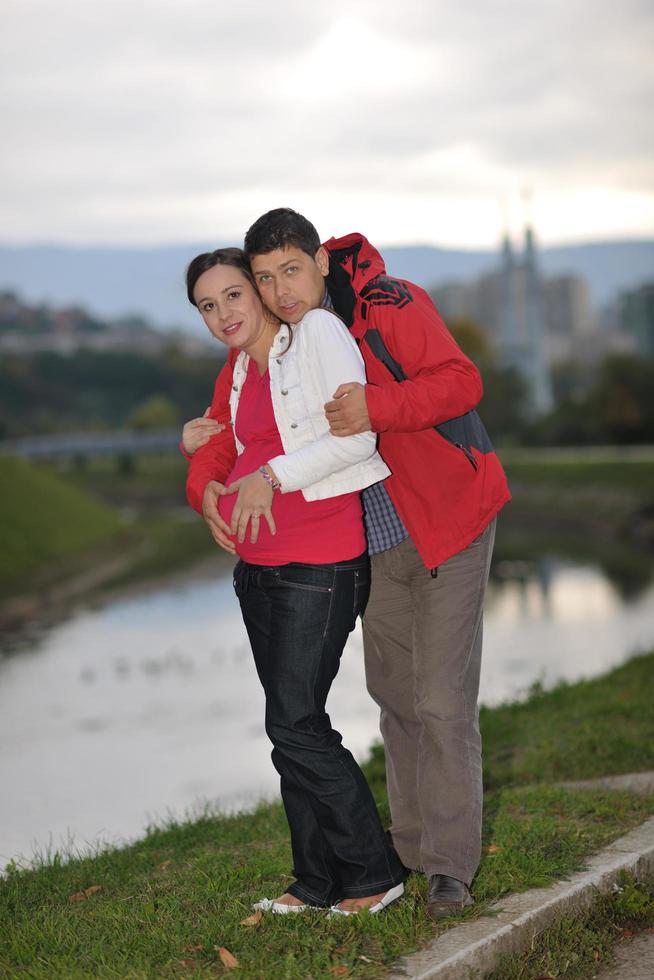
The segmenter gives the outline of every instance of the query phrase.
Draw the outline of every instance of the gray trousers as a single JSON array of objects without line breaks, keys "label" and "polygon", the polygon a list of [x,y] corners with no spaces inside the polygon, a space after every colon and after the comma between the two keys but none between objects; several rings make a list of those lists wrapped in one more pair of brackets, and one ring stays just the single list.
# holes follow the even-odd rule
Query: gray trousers
[{"label": "gray trousers", "polygon": [[441,872],[470,884],[479,863],[481,848],[482,780],[481,749],[477,707],[482,641],[483,604],[495,534],[495,519],[471,545],[441,565],[434,579],[426,569],[409,537],[392,549],[372,557],[372,589],[363,622],[365,665],[368,690],[381,709],[380,727],[384,742],[393,842],[403,863],[430,876]]}]

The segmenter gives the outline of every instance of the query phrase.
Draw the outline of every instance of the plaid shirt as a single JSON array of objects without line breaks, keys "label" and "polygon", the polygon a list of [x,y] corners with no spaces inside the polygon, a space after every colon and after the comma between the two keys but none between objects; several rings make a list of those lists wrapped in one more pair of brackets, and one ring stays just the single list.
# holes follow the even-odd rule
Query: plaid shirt
[{"label": "plaid shirt", "polygon": [[[403,540],[408,537],[408,533],[389,496],[382,480],[363,490],[361,495],[364,509],[364,518],[368,542],[368,551],[371,556],[393,548]],[[327,309],[334,309],[329,294],[326,289],[321,306]]]}]

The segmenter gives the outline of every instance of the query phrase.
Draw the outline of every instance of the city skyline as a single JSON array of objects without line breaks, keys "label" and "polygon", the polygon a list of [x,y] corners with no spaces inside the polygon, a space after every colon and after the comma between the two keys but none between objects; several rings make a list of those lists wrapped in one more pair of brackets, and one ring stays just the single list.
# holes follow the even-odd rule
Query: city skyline
[{"label": "city skyline", "polygon": [[[641,0],[627,0],[618,9],[606,0],[517,4],[504,0],[460,4],[406,0],[401,9],[386,0],[334,0],[327,11],[291,0],[272,6],[252,1],[235,8],[213,0],[100,4],[99,0],[8,0],[0,43],[1,113],[6,149],[0,167],[1,242],[15,245],[39,243],[146,245],[207,240],[239,241],[250,222],[268,208],[287,204],[308,214],[324,237],[357,229],[381,245],[424,244],[474,249],[495,247],[506,224],[517,237],[528,216],[543,245],[654,237],[654,135],[649,118],[653,86],[649,54],[654,36],[654,11]],[[532,191],[528,210],[522,197],[524,187]]]}]

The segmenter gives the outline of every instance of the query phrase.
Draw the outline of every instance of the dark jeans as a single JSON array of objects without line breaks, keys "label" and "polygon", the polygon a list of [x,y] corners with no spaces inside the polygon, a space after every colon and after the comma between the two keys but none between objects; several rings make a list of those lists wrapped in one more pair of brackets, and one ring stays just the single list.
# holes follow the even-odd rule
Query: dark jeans
[{"label": "dark jeans", "polygon": [[363,775],[350,752],[343,747],[341,735],[333,729],[325,705],[330,686],[337,673],[344,645],[367,601],[370,585],[369,561],[366,555],[331,565],[293,563],[277,566],[261,566],[238,562],[233,579],[253,651],[256,667],[266,695],[266,731],[273,745],[272,760],[281,778],[281,793],[291,833],[295,881],[286,891],[313,906],[328,906],[339,899],[361,897],[382,892],[403,880],[403,869],[382,828],[373,798]]}]

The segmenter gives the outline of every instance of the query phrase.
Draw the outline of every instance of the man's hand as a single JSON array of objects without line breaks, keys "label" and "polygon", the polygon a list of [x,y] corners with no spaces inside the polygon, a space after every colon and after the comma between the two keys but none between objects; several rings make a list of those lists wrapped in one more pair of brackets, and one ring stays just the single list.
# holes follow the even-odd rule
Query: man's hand
[{"label": "man's hand", "polygon": [[252,544],[256,543],[259,533],[260,520],[262,516],[266,519],[272,535],[276,534],[276,528],[272,512],[272,504],[274,493],[272,486],[267,482],[259,471],[256,471],[236,481],[228,487],[226,492],[231,493],[238,491],[238,497],[232,513],[231,526],[231,534],[236,536],[239,543],[244,542],[248,521],[251,521],[251,529],[250,540]]},{"label": "man's hand", "polygon": [[199,448],[207,443],[212,436],[217,434],[224,430],[225,426],[215,420],[208,417],[210,412],[210,407],[208,407],[202,417],[191,420],[184,425],[182,435],[182,444],[185,451],[188,455],[193,455]]},{"label": "man's hand", "polygon": [[230,537],[230,527],[221,517],[218,511],[218,502],[220,497],[228,492],[224,485],[216,481],[210,481],[205,488],[202,504],[202,513],[214,540],[222,549],[232,555],[236,554],[235,544]]},{"label": "man's hand", "polygon": [[325,404],[325,412],[330,428],[330,432],[336,436],[347,436],[371,430],[371,425],[368,413],[365,395],[365,386],[358,382],[351,382],[339,385],[333,396],[333,400]]}]

